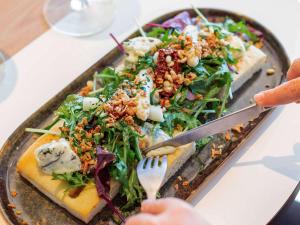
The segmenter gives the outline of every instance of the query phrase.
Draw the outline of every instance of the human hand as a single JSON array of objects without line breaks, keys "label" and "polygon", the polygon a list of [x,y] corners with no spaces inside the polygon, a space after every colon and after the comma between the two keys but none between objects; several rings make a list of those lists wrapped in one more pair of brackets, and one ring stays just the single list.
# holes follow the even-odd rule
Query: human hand
[{"label": "human hand", "polygon": [[141,209],[141,213],[137,215],[131,217],[127,220],[125,225],[209,225],[191,206],[182,200],[174,198],[164,198],[166,199],[152,200],[147,200],[142,203]]},{"label": "human hand", "polygon": [[261,92],[255,95],[254,98],[257,104],[263,106],[273,106],[295,102],[300,102],[300,58],[294,61],[289,69],[287,73],[287,79],[288,81],[284,83],[279,86],[269,90]]}]

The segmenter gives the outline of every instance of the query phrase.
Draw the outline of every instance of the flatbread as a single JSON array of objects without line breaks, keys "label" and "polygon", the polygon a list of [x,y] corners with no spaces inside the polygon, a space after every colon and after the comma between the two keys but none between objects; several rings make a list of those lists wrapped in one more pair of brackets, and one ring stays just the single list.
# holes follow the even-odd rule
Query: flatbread
[{"label": "flatbread", "polygon": [[[76,217],[87,223],[99,212],[106,206],[106,202],[98,197],[97,191],[94,183],[90,182],[80,193],[77,197],[73,198],[71,197],[65,192],[67,185],[64,181],[58,180],[53,180],[52,176],[42,172],[37,163],[34,152],[40,146],[55,140],[57,140],[61,137],[49,134],[44,134],[35,141],[23,154],[20,158],[17,164],[17,171],[32,184],[44,194],[56,203],[67,210]],[[195,151],[195,143],[189,144],[179,148],[172,154],[168,156],[168,169],[166,177],[164,181],[165,182],[172,176]],[[111,181],[111,198],[117,195],[120,185],[115,181]],[[57,131],[57,127],[53,129]]]}]

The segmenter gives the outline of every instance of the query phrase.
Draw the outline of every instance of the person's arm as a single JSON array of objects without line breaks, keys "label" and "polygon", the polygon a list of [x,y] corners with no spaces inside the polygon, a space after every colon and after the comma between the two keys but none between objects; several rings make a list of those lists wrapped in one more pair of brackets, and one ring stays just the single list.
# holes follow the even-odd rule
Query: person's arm
[{"label": "person's arm", "polygon": [[257,104],[263,106],[273,106],[291,103],[294,102],[300,102],[300,58],[294,61],[288,71],[287,75],[287,79],[288,81],[284,83],[279,86],[269,90],[261,92],[254,96],[254,98]]},{"label": "person's arm", "polygon": [[182,200],[174,198],[164,198],[166,199],[152,200],[147,200],[142,203],[141,209],[141,213],[137,215],[131,217],[127,220],[125,225],[209,225],[199,214],[199,212],[195,211],[191,206]]}]

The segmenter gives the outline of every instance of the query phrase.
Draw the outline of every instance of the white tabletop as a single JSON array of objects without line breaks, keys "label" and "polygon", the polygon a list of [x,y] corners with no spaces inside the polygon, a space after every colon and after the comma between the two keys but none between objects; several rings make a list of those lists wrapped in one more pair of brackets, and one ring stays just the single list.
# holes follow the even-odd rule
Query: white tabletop
[{"label": "white tabletop", "polygon": [[[111,27],[100,34],[89,38],[74,38],[62,35],[50,30],[41,36],[14,56],[6,64],[6,75],[0,86],[0,145],[2,145],[8,136],[29,116],[43,104],[115,46],[114,42],[109,38],[108,33],[112,31],[121,41],[136,29],[134,17],[138,18],[141,23],[149,21],[167,12],[177,9],[188,8],[190,3],[200,7],[206,7],[223,8],[247,15],[259,21],[273,32],[279,39],[286,49],[291,59],[300,56],[300,0],[245,0],[241,1],[231,0],[204,0],[200,1],[166,0],[117,0],[117,15]],[[235,225],[246,224],[265,224],[276,213],[292,192],[300,177],[300,137],[299,133],[300,121],[300,106],[295,104],[278,109],[270,116],[266,120],[240,149],[201,189],[192,202],[204,217],[218,225],[225,224]]]}]

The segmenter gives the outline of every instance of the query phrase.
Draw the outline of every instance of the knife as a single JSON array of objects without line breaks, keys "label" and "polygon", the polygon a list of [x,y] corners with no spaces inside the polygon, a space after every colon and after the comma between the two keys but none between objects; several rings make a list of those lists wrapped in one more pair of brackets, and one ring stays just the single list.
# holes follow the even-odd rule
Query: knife
[{"label": "knife", "polygon": [[270,108],[266,108],[255,104],[220,118],[207,123],[196,128],[190,130],[173,138],[159,143],[142,150],[146,153],[150,151],[161,147],[170,146],[177,147],[193,142],[202,138],[223,132],[230,129],[236,125],[243,123],[248,122],[256,118],[263,112],[272,109]]}]

